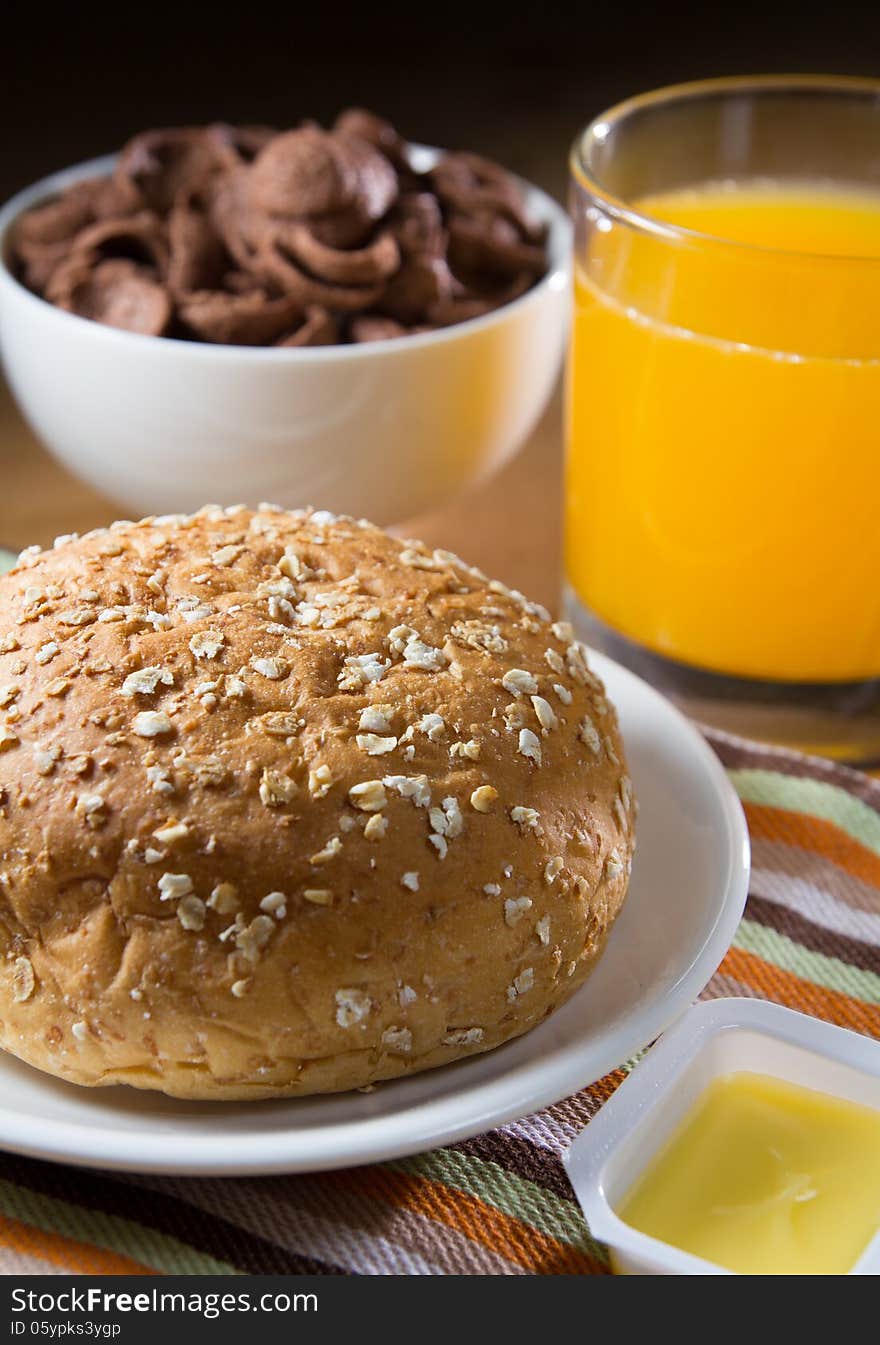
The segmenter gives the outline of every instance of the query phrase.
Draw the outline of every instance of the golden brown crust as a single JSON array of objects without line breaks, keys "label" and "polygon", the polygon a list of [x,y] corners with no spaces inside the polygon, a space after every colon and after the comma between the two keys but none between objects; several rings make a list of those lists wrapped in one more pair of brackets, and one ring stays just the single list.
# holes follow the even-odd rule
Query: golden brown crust
[{"label": "golden brown crust", "polygon": [[0,590],[0,1045],[48,1072],[85,1084],[129,1083],[189,1098],[250,1098],[351,1088],[443,1063],[499,1044],[536,1024],[583,983],[626,894],[633,842],[632,803],[615,716],[568,627],[455,558],[348,519],[260,507],[127,523],[25,553]]}]

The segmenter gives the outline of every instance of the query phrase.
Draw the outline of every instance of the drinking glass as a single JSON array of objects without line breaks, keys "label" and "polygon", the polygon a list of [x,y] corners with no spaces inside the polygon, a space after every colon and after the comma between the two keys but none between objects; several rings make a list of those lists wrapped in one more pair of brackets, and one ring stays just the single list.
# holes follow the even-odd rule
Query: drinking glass
[{"label": "drinking glass", "polygon": [[[683,85],[634,98],[597,117],[577,139],[571,156],[571,209],[575,225],[575,310],[568,378],[565,569],[567,613],[581,636],[646,677],[701,720],[723,728],[866,764],[880,755],[880,81],[792,76],[717,80]],[[773,245],[756,245],[664,222],[645,209],[645,199],[710,184],[860,194],[875,235],[807,252],[788,245],[784,209]]]}]

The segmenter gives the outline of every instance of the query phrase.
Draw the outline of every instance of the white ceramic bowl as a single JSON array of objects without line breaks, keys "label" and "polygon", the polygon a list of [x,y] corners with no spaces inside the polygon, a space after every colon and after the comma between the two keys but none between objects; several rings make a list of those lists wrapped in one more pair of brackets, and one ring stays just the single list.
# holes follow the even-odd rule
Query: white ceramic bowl
[{"label": "white ceramic bowl", "polygon": [[[306,349],[259,349],[202,344],[130,334],[61,311],[28,291],[9,271],[3,242],[16,215],[79,180],[111,171],[114,159],[107,156],[47,177],[10,200],[0,212],[0,338],[6,376],[26,418],[50,450],[77,474],[139,514],[195,509],[209,499],[223,504],[267,499],[288,506],[312,504],[390,525],[439,507],[498,469],[522,443],[545,406],[557,376],[564,346],[570,300],[571,230],[565,211],[541,190],[522,183],[529,212],[549,225],[549,268],[546,277],[524,296],[488,315],[431,333],[367,344]],[[439,151],[417,147],[418,167],[429,167]]]}]

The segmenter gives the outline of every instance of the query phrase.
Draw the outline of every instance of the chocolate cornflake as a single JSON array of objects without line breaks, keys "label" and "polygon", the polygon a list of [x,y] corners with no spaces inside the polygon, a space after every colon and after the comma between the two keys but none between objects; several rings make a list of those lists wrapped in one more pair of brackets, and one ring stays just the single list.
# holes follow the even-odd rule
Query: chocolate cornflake
[{"label": "chocolate cornflake", "polygon": [[55,243],[44,243],[23,239],[13,239],[13,253],[17,261],[21,279],[33,291],[47,297],[46,288],[50,283],[56,269],[60,265],[69,257],[69,244],[66,240]]},{"label": "chocolate cornflake", "polygon": [[255,259],[255,267],[267,284],[298,300],[302,306],[318,305],[344,312],[358,311],[371,306],[378,300],[382,292],[382,281],[363,286],[339,284],[312,276],[299,264],[286,248],[283,239],[277,236],[268,240],[258,249]]},{"label": "chocolate cornflake", "polygon": [[546,272],[546,228],[528,217],[517,181],[500,166],[471,153],[445,153],[428,172],[415,168],[410,148],[389,121],[361,108],[349,108],[327,130],[310,121],[283,132],[269,127],[218,124],[144,131],[124,146],[111,177],[82,181],[19,216],[11,230],[12,259],[23,282],[36,293],[72,313],[130,331],[224,344],[291,347],[393,339],[482,316],[526,292]]},{"label": "chocolate cornflake", "polygon": [[373,241],[362,248],[346,250],[331,247],[323,243],[314,235],[306,224],[296,223],[285,231],[282,240],[288,253],[305,272],[333,284],[348,285],[372,285],[390,278],[399,268],[400,252],[393,235],[388,231],[380,232]]},{"label": "chocolate cornflake", "polygon": [[178,294],[221,287],[228,265],[228,256],[224,243],[208,213],[193,200],[179,199],[166,217],[169,252],[167,282],[172,292]]},{"label": "chocolate cornflake", "polygon": [[92,181],[74,184],[67,192],[43,205],[35,207],[18,218],[13,227],[13,242],[16,249],[20,251],[29,245],[48,246],[61,243],[66,244],[83,228],[95,219],[92,206],[94,192]]},{"label": "chocolate cornflake", "polygon": [[297,299],[287,296],[272,299],[266,291],[258,289],[250,293],[238,295],[214,291],[200,291],[186,296],[180,300],[177,311],[185,326],[203,340],[216,343],[254,346],[271,344],[287,331],[302,314],[302,309]]},{"label": "chocolate cornflake", "polygon": [[120,329],[146,335],[161,335],[169,324],[172,309],[170,295],[146,270],[127,260],[115,259],[100,261],[93,265],[89,254],[80,258],[75,256],[55,272],[51,286],[52,301],[67,311]]},{"label": "chocolate cornflake", "polygon": [[142,211],[128,217],[107,219],[95,222],[79,232],[73,240],[72,249],[74,253],[91,254],[101,259],[123,258],[156,268],[157,274],[164,275],[167,270],[169,254],[166,225],[159,216],[149,211]]},{"label": "chocolate cornflake", "polygon": [[214,123],[207,128],[206,134],[218,142],[227,152],[231,151],[242,163],[250,163],[269,141],[279,134],[278,128],[262,125],[242,125],[238,126],[225,123]]},{"label": "chocolate cornflake", "polygon": [[391,123],[364,108],[351,108],[340,113],[334,124],[334,131],[343,135],[353,136],[369,143],[389,160],[396,169],[403,172],[409,171],[408,150],[406,143]]},{"label": "chocolate cornflake", "polygon": [[206,190],[214,176],[237,161],[237,157],[228,145],[206,128],[169,128],[142,132],[129,141],[120,154],[114,174],[117,183],[133,186],[151,209],[163,214],[171,209],[179,193]]},{"label": "chocolate cornflake", "polygon": [[400,323],[391,318],[367,314],[353,318],[350,325],[350,337],[353,342],[360,343],[397,338],[408,334],[408,329]]},{"label": "chocolate cornflake", "polygon": [[450,258],[453,266],[462,274],[485,272],[505,276],[517,276],[524,272],[541,275],[545,267],[544,249],[540,245],[522,241],[521,234],[514,224],[502,215],[495,215],[487,211],[480,211],[472,215],[458,211],[449,222]]},{"label": "chocolate cornflake", "polygon": [[89,179],[75,184],[62,195],[19,216],[12,227],[12,253],[18,258],[25,283],[33,290],[43,293],[57,266],[67,258],[76,237],[90,225],[107,218],[120,219],[139,206],[139,197],[118,188],[112,179]]},{"label": "chocolate cornflake", "polygon": [[300,324],[285,336],[277,340],[274,344],[284,347],[329,345],[337,343],[339,338],[339,324],[336,318],[326,310],[318,307],[308,309]]}]

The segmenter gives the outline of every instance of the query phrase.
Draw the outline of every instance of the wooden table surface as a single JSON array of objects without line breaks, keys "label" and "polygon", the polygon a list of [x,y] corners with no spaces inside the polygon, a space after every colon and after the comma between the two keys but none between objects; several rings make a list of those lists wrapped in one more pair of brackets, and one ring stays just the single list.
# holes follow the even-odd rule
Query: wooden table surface
[{"label": "wooden table surface", "polygon": [[[556,396],[524,449],[498,476],[448,509],[413,522],[407,529],[431,544],[453,550],[491,574],[555,610],[559,594],[561,450],[560,397]],[[32,543],[48,545],[56,535],[106,524],[127,511],[75,478],[46,452],[21,416],[6,385],[0,382],[0,545],[16,550]]]}]

